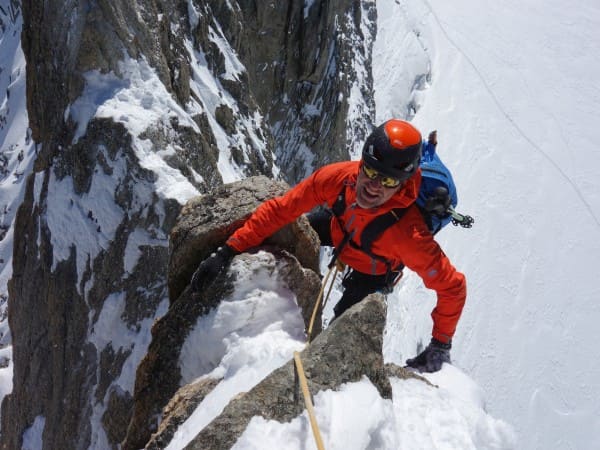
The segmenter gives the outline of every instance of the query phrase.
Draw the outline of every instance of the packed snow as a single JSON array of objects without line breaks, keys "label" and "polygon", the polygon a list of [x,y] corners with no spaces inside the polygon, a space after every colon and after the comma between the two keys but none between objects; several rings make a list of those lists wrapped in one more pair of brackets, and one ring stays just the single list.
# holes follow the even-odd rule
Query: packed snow
[{"label": "packed snow", "polygon": [[[328,390],[315,395],[316,418],[320,428],[325,448],[333,450],[360,449],[493,449],[510,448],[513,434],[507,425],[488,416],[476,403],[482,400],[474,393],[467,401],[459,399],[451,389],[429,387],[420,381],[391,379],[394,401],[382,399],[374,386],[366,378],[359,382],[345,384],[337,391]],[[274,449],[291,450],[316,448],[308,424],[308,418],[306,412],[286,425],[255,416],[232,449],[238,450],[257,449]],[[441,378],[451,375],[458,384],[469,382],[467,377],[457,369],[449,366],[440,373]]]},{"label": "packed snow", "polygon": [[250,389],[276,368],[286,363],[294,352],[302,349],[304,345],[304,324],[293,294],[285,285],[279,274],[279,269],[270,253],[260,252],[247,259],[235,258],[230,269],[235,274],[234,292],[209,314],[200,318],[183,345],[179,362],[184,383],[207,378],[224,378],[180,428],[167,448],[171,449],[182,448],[206,425],[215,418],[235,395]]},{"label": "packed snow", "polygon": [[[367,379],[314,395],[315,411],[327,449],[594,449],[600,441],[600,362],[596,349],[600,288],[595,284],[600,251],[600,152],[596,151],[600,136],[600,102],[598,48],[600,40],[600,6],[594,0],[579,0],[567,8],[559,1],[428,0],[377,0],[379,33],[374,43],[373,62],[377,124],[392,116],[409,118],[425,133],[438,129],[440,155],[452,170],[459,189],[459,210],[476,217],[473,230],[446,228],[437,238],[450,258],[467,277],[470,294],[452,346],[453,364],[427,377],[438,389],[413,381],[392,380],[394,401],[382,399]],[[179,429],[169,448],[182,448],[234,395],[249,388],[305,345],[294,295],[261,272],[261,254],[252,266],[233,265],[243,279],[252,279],[196,326],[180,362],[187,381],[211,374],[225,378]],[[24,179],[32,170],[36,149],[31,141],[25,104],[25,61],[19,45],[21,18],[17,15],[0,40],[0,114],[7,122],[0,125],[0,143],[7,170],[0,178],[0,225],[9,230],[0,241],[0,308],[5,312],[6,284],[12,275],[13,218],[23,197]],[[111,74],[87,73],[85,94],[67,113],[79,123],[79,138],[92,117],[115,117],[137,137],[150,117],[160,121],[173,114],[183,120],[200,105],[188,104],[186,112],[172,102],[147,64],[124,61],[123,72],[130,77],[127,83]],[[384,359],[401,364],[427,343],[431,329],[430,313],[436,297],[409,273],[388,300],[388,318],[384,344]],[[94,195],[71,205],[66,187],[52,179],[49,185],[56,195],[49,199],[67,219],[83,223],[78,229],[78,260],[97,253],[112,236],[111,224],[91,224],[87,211],[102,207],[102,191],[114,182],[97,176]],[[306,413],[286,424],[254,417],[234,449],[315,449]],[[162,197],[186,199],[196,194],[195,188],[148,149],[149,143],[136,140],[136,150],[143,166],[158,174],[157,190]],[[90,337],[98,345],[127,346],[135,339],[120,321],[113,321],[122,305],[118,293],[111,297]],[[194,91],[205,103],[214,129],[214,100],[219,94],[235,109],[226,92],[208,75],[202,54],[189,49],[193,61]],[[0,320],[0,398],[12,390],[11,346],[7,320]],[[241,171],[229,162],[227,137],[217,133],[221,154],[218,166],[226,182],[241,178]],[[40,449],[45,417],[39,416],[24,435],[24,446]],[[134,234],[125,259],[126,269],[135,267],[137,246],[150,236]],[[202,363],[193,342],[209,338],[210,361]],[[55,248],[57,261],[67,257],[68,247],[57,240]],[[68,221],[51,215],[51,226],[64,232]],[[122,377],[123,389],[132,389],[133,366]],[[340,295],[338,279],[325,315],[328,320],[335,297]],[[237,58],[230,56],[228,77],[239,70]],[[190,21],[197,21],[197,12],[189,1]],[[99,432],[94,449],[106,446]],[[226,47],[217,30],[211,30],[213,38]],[[119,210],[106,215],[118,222]],[[305,15],[314,2],[304,1]],[[96,409],[97,428],[103,410]],[[40,175],[35,181],[38,193],[42,182]],[[5,12],[10,2],[0,0]],[[140,353],[148,341],[136,346]]]}]

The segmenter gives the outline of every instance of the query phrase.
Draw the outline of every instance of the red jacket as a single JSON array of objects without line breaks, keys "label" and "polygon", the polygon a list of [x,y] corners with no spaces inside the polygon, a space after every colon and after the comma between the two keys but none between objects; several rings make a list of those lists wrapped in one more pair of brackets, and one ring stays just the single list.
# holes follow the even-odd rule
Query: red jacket
[{"label": "red jacket", "polygon": [[[361,230],[375,217],[395,208],[409,208],[401,220],[387,230],[372,244],[371,251],[387,259],[395,266],[402,264],[414,271],[422,278],[425,286],[437,292],[437,304],[432,312],[433,326],[433,337],[445,343],[453,336],[466,299],[466,281],[464,276],[454,268],[429,231],[415,203],[417,197],[421,179],[420,171],[414,176],[385,204],[376,208],[364,209],[355,204],[356,194],[355,188],[359,167],[358,160],[332,164],[321,168],[280,197],[269,200],[260,205],[246,222],[228,239],[227,244],[239,252],[258,245],[266,238],[301,215],[320,205],[333,206],[341,190],[345,186],[346,209],[341,217],[342,222],[354,232],[353,240],[359,243]],[[346,244],[339,255],[340,260],[361,273],[386,274],[386,268],[384,264],[373,259],[363,252]],[[331,235],[335,247],[345,236],[336,219],[331,221]]]}]

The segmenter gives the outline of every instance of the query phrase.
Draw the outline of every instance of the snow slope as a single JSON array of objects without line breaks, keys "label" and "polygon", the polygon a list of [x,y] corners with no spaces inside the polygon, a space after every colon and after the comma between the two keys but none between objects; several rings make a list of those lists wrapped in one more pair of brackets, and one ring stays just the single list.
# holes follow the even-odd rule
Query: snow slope
[{"label": "snow slope", "polygon": [[[418,109],[413,122],[424,131],[438,129],[441,155],[452,169],[459,184],[459,208],[476,217],[473,230],[445,229],[438,237],[450,258],[469,279],[469,298],[454,341],[453,356],[455,364],[467,372],[484,389],[488,412],[511,423],[519,434],[518,449],[593,449],[600,444],[600,360],[596,346],[600,291],[596,282],[600,257],[600,154],[598,150],[600,114],[600,64],[597,57],[600,41],[600,4],[595,1],[578,1],[565,8],[560,1],[432,1],[428,2],[379,0],[381,32],[373,66],[382,68],[389,48],[417,39],[421,45],[420,57],[426,60],[431,72],[426,88],[415,93]],[[419,280],[410,279],[398,294],[390,312],[387,354],[391,360],[404,360],[431,327],[427,315],[433,303],[432,294],[423,290]],[[375,77],[378,116],[382,121],[404,100],[395,96],[395,80]],[[401,24],[408,30],[406,34],[393,31]],[[389,70],[393,77],[401,71]]]}]

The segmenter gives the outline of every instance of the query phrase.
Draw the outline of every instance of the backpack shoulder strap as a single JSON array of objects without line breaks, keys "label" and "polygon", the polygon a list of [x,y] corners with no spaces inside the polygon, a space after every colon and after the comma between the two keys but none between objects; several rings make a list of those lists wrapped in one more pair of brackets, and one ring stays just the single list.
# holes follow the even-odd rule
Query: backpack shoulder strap
[{"label": "backpack shoulder strap", "polygon": [[[402,218],[406,212],[408,208],[395,208],[382,215],[375,217],[362,231],[360,240],[361,244],[360,246],[352,241],[351,244],[372,256],[371,248],[374,241],[384,233],[388,228],[392,226]],[[338,221],[346,209],[345,191],[346,186],[344,185],[331,208],[334,215]],[[347,240],[351,241],[351,237]]]},{"label": "backpack shoulder strap", "polygon": [[395,208],[386,213],[376,217],[370,222],[367,225],[361,233],[361,246],[363,250],[370,253],[373,242],[378,238],[389,228],[399,221],[407,212],[408,208]]},{"label": "backpack shoulder strap", "polygon": [[363,252],[372,258],[385,264],[387,271],[386,276],[388,287],[393,288],[394,280],[398,279],[398,272],[401,272],[403,265],[396,267],[392,267],[390,261],[383,257],[375,254],[371,250],[372,244],[383,232],[396,223],[404,216],[409,208],[398,208],[391,210],[386,213],[376,217],[364,228],[361,234],[361,245],[358,245],[353,239],[353,235],[346,232],[341,221],[341,217],[346,209],[345,192],[346,185],[344,186],[338,196],[331,209],[336,220],[340,223],[340,227],[344,233],[344,238],[340,244],[334,249],[333,255],[328,267],[331,268],[345,245],[349,245]]},{"label": "backpack shoulder strap", "polygon": [[346,184],[344,184],[341,190],[331,208],[332,211],[334,215],[338,218],[342,216],[344,212],[346,207],[345,192],[346,188]]},{"label": "backpack shoulder strap", "polygon": [[[385,231],[392,226],[402,218],[406,212],[408,208],[395,208],[386,213],[376,217],[364,228],[361,234],[361,244],[360,246],[353,244],[370,255],[371,255],[371,248],[374,241]],[[331,209],[334,215],[338,220],[343,214],[346,207],[345,192],[346,186],[344,186],[338,195]]]}]

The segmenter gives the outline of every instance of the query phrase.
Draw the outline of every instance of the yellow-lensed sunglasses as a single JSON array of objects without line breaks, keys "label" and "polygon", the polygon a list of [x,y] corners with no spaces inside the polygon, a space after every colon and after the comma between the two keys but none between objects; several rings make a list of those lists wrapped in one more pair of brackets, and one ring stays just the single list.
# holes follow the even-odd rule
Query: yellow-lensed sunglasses
[{"label": "yellow-lensed sunglasses", "polygon": [[380,172],[368,166],[363,162],[362,165],[362,171],[370,180],[374,180],[379,177],[380,178],[380,182],[383,187],[389,188],[393,188],[397,187],[401,184],[401,180],[396,178],[381,174]]}]

